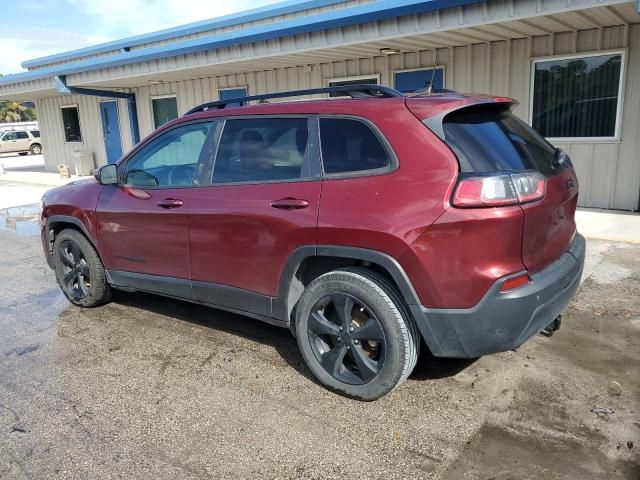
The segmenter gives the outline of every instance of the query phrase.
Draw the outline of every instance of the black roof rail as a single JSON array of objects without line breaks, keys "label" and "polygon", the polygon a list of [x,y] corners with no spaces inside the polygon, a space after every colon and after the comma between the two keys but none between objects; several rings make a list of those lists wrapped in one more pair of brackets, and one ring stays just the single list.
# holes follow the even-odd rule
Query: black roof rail
[{"label": "black roof rail", "polygon": [[212,109],[221,109],[233,104],[254,101],[320,94],[343,93],[353,98],[385,97],[384,98],[404,97],[403,94],[389,87],[377,85],[366,85],[357,85],[339,86],[291,91],[280,92],[234,98],[205,103],[191,109],[184,115],[189,115],[195,113]]}]

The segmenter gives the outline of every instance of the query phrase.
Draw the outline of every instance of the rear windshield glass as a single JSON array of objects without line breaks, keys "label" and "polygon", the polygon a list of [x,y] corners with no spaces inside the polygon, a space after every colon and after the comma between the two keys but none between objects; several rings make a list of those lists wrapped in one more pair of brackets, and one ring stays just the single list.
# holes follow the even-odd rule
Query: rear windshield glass
[{"label": "rear windshield glass", "polygon": [[547,175],[554,173],[555,148],[524,122],[504,108],[499,109],[493,108],[485,108],[465,109],[451,114],[444,118],[443,127],[446,141],[458,158],[462,172],[483,172],[507,170],[513,171],[526,170],[536,170]]}]

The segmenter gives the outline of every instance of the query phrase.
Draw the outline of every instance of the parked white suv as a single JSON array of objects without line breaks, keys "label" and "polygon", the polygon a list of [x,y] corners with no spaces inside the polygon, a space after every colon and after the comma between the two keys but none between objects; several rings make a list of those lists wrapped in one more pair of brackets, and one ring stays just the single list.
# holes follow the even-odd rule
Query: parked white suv
[{"label": "parked white suv", "polygon": [[40,131],[33,129],[35,130],[16,130],[0,132],[0,153],[17,153],[21,155],[26,155],[29,153],[36,155],[42,154],[42,147],[40,139]]}]

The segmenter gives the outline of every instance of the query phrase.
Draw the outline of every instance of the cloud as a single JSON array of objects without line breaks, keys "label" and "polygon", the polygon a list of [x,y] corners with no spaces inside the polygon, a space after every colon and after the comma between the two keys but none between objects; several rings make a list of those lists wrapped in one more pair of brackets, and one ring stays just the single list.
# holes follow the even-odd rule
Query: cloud
[{"label": "cloud", "polygon": [[[196,21],[204,20],[228,14],[271,4],[278,3],[278,0],[236,0],[232,2],[192,0],[107,0],[108,7],[102,2],[91,0],[63,0],[64,4],[56,6],[75,13],[59,21],[56,17],[51,19],[56,28],[46,28],[32,27],[28,21],[29,15],[24,15],[26,25],[21,25],[15,22],[11,24],[0,24],[0,44],[3,55],[0,55],[0,74],[16,73],[23,70],[19,65],[22,61],[89,46],[129,36],[147,33]],[[60,0],[34,1],[33,6],[39,5],[41,13]],[[32,4],[26,3],[19,8],[26,9]]]},{"label": "cloud", "polygon": [[109,0],[109,8],[105,8],[104,3],[93,0],[67,0],[73,8],[79,9],[88,17],[95,19],[96,31],[103,35],[113,38],[146,33],[187,23],[221,16],[231,13],[276,3],[276,0],[238,0],[231,2],[192,0]]},{"label": "cloud", "polygon": [[60,30],[34,27],[21,27],[9,25],[0,25],[2,32],[0,39],[1,50],[3,53],[0,57],[0,73],[4,74],[15,73],[23,70],[19,63],[25,60],[45,56],[51,54],[105,42],[109,38],[98,35],[89,36]]}]

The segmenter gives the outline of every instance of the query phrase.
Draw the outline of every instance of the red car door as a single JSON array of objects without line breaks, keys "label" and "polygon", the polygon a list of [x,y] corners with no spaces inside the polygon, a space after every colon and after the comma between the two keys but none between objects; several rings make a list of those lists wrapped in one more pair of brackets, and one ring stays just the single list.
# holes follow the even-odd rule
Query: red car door
[{"label": "red car door", "polygon": [[244,311],[270,315],[271,297],[277,296],[280,276],[287,259],[296,248],[305,245],[314,245],[321,188],[319,163],[315,154],[318,142],[309,142],[310,132],[315,131],[313,120],[305,117],[274,118],[256,117],[227,120],[223,128],[213,170],[213,182],[211,186],[201,188],[190,204],[189,246],[194,294],[199,301]]},{"label": "red car door", "polygon": [[122,185],[105,187],[100,196],[97,207],[98,235],[103,261],[115,284],[178,296],[191,297],[188,233],[188,209],[197,189],[196,173],[202,170],[199,165],[209,163],[212,151],[207,147],[212,141],[215,122],[208,121],[178,125],[161,132],[136,151],[118,167]]}]

